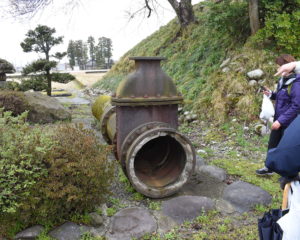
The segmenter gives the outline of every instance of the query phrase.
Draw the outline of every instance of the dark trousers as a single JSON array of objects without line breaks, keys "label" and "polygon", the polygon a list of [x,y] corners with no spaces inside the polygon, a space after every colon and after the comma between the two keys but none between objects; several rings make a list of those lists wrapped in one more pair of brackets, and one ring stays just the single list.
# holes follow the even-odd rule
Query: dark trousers
[{"label": "dark trousers", "polygon": [[270,134],[268,145],[268,150],[272,148],[276,148],[280,141],[283,135],[286,128],[287,127],[281,127],[277,130],[272,130]]}]

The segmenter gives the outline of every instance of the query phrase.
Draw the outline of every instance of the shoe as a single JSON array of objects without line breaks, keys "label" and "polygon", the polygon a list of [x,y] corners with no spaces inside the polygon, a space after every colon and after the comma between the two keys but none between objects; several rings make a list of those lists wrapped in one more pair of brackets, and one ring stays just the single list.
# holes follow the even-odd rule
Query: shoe
[{"label": "shoe", "polygon": [[259,175],[272,175],[273,173],[274,172],[270,170],[266,167],[263,167],[263,168],[256,170],[256,174]]}]

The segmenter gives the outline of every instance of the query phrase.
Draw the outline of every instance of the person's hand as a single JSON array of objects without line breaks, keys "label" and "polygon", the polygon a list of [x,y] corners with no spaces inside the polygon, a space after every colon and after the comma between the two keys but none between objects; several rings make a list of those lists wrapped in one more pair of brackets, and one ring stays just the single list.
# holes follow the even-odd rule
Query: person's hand
[{"label": "person's hand", "polygon": [[269,89],[265,87],[264,86],[264,90],[262,91],[264,95],[267,95],[265,96],[270,97],[272,93],[273,92]]},{"label": "person's hand", "polygon": [[278,130],[281,126],[280,122],[276,120],[272,125],[271,128],[271,130]]},{"label": "person's hand", "polygon": [[291,72],[295,69],[296,65],[296,62],[291,62],[286,64],[285,64],[279,67],[277,70],[276,74],[273,76],[286,76],[290,74],[290,72]]}]

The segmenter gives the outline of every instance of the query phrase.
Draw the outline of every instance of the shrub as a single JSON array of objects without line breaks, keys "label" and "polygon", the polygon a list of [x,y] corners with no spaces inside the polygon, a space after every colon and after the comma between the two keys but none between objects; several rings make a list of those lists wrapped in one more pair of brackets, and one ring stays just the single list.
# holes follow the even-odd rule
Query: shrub
[{"label": "shrub", "polygon": [[93,210],[94,206],[104,201],[109,191],[109,186],[112,181],[114,168],[113,162],[109,162],[107,156],[110,151],[108,146],[100,145],[91,130],[84,129],[82,125],[61,125],[56,128],[53,137],[55,143],[52,148],[45,161],[47,168],[48,175],[40,180],[35,189],[32,189],[28,206],[34,214],[36,219],[42,220],[46,215],[48,219],[67,218],[74,214],[81,214],[87,211]]},{"label": "shrub", "polygon": [[16,116],[22,113],[27,110],[29,110],[29,106],[23,92],[10,91],[4,90],[5,91],[0,91],[0,108],[4,108],[4,111],[11,111],[13,116]]},{"label": "shrub", "polygon": [[68,73],[52,73],[51,75],[52,81],[58,82],[61,83],[67,83],[71,81],[77,79],[74,76]]},{"label": "shrub", "polygon": [[261,0],[260,7],[263,12],[263,17],[264,24],[263,28],[259,30],[254,40],[258,42],[262,42],[269,45],[276,51],[287,53],[289,53],[297,57],[300,57],[300,49],[299,44],[298,37],[300,33],[300,25],[299,27],[300,13],[299,9],[300,5],[300,2],[296,0],[285,1],[277,0],[270,1],[266,0]]},{"label": "shrub", "polygon": [[42,176],[45,176],[47,172],[43,161],[51,147],[50,137],[42,133],[41,129],[35,128],[31,128],[25,121],[27,115],[27,111],[17,117],[12,117],[12,112],[1,112],[2,117],[0,123],[0,186],[0,212],[5,213],[14,213],[21,205],[20,199],[26,198],[28,195],[30,190]]},{"label": "shrub", "polygon": [[20,85],[20,90],[23,91],[27,91],[33,89],[31,90],[37,91],[41,91],[47,89],[47,81],[44,75],[39,75],[37,76],[31,76],[27,79],[23,80]]},{"label": "shrub", "polygon": [[251,33],[248,14],[248,2],[233,2],[230,0],[225,0],[217,4],[208,1],[204,3],[210,7],[210,12],[209,10],[206,17],[207,19],[206,25],[210,28],[215,29],[221,33],[227,33],[235,35],[235,40],[245,42]]},{"label": "shrub", "polygon": [[9,229],[13,229],[17,222],[22,222],[22,228],[32,224],[55,223],[70,219],[75,215],[82,214],[93,209],[96,205],[104,201],[109,191],[109,186],[112,180],[114,168],[113,162],[107,160],[107,155],[110,151],[109,147],[100,145],[91,131],[85,129],[80,125],[63,125],[53,128],[30,126],[25,121],[27,112],[15,118],[9,113],[2,110],[0,116],[0,236],[8,233]]},{"label": "shrub", "polygon": [[19,91],[20,89],[20,84],[18,82],[10,81],[6,81],[5,84],[4,84],[0,86],[0,90],[4,90]]}]

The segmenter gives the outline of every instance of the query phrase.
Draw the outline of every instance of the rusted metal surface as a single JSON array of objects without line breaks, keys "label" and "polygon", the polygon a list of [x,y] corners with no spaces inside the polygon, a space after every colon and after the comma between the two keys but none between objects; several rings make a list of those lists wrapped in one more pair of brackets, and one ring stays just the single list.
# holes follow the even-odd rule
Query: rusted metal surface
[{"label": "rusted metal surface", "polygon": [[115,107],[110,105],[111,104],[107,104],[104,109],[100,121],[100,128],[104,139],[108,144],[112,144],[113,142],[113,140],[116,134],[116,111]]},{"label": "rusted metal surface", "polygon": [[147,131],[141,134],[130,146],[127,152],[126,159],[126,169],[128,178],[135,189],[147,196],[154,198],[159,198],[169,196],[177,192],[188,180],[194,170],[195,162],[195,151],[190,141],[184,136],[172,128],[163,128],[159,127]]},{"label": "rusted metal surface", "polygon": [[133,57],[129,59],[135,60],[136,71],[130,75],[120,83],[117,89],[116,93],[116,97],[112,98],[112,104],[118,106],[125,106],[148,105],[155,105],[178,104],[182,102],[183,98],[177,91],[176,87],[171,78],[165,74],[160,65],[160,61],[166,58],[154,57]]},{"label": "rusted metal surface", "polygon": [[126,137],[132,130],[141,125],[146,123],[153,122],[160,122],[167,123],[173,128],[177,129],[178,125],[178,109],[177,105],[162,105],[158,106],[136,106],[132,107],[124,106],[116,106],[117,122],[116,124],[117,128],[117,147],[118,157],[120,160],[121,148],[123,142]]},{"label": "rusted metal surface", "polygon": [[193,171],[195,164],[195,151],[190,141],[176,130],[178,126],[178,104],[182,102],[182,97],[178,92],[171,78],[164,73],[160,66],[160,61],[165,58],[153,57],[134,57],[136,64],[136,71],[121,82],[111,102],[113,106],[106,106],[101,121],[101,128],[103,136],[107,142],[116,144],[115,148],[117,158],[120,162],[124,171],[134,188],[145,195],[154,198],[159,198],[171,195],[176,192],[187,182]]}]

